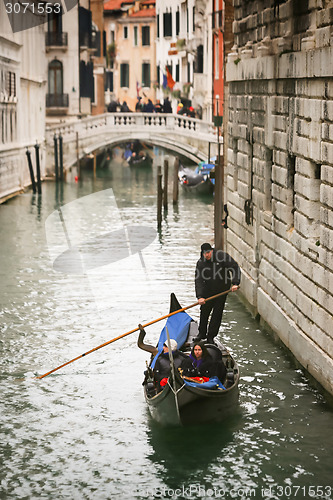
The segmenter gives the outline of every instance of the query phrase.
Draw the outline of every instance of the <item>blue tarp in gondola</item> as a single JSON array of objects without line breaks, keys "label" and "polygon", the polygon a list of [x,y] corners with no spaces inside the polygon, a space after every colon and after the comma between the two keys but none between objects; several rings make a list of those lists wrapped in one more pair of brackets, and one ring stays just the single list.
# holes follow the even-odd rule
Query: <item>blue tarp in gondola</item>
[{"label": "blue tarp in gondola", "polygon": [[173,339],[177,341],[178,349],[183,345],[187,337],[190,323],[191,323],[192,319],[186,312],[181,312],[169,317],[164,327],[161,332],[158,344],[158,352],[153,361],[150,367],[154,368],[156,360],[163,350],[163,345],[167,340],[167,336],[166,327],[169,333],[170,339]]},{"label": "blue tarp in gondola", "polygon": [[190,381],[184,379],[185,384],[190,386],[193,387],[204,389],[219,389],[224,390],[226,389],[223,385],[218,378],[218,377],[215,376],[210,378],[207,382],[202,383],[198,383]]}]

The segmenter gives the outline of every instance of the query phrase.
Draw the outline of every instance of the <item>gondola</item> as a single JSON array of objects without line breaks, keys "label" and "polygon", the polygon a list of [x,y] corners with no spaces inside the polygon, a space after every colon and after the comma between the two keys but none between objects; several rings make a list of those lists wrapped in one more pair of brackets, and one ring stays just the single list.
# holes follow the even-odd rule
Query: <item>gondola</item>
[{"label": "gondola", "polygon": [[211,173],[210,170],[204,171],[198,167],[194,170],[188,167],[184,167],[180,164],[178,175],[179,181],[185,192],[189,193],[198,194],[212,194],[214,191],[214,181],[211,177]]},{"label": "gondola", "polygon": [[[153,365],[169,336],[177,341],[178,349],[186,356],[190,353],[194,338],[198,333],[197,323],[185,312],[181,312],[169,317],[161,333],[157,348],[159,353],[153,355],[150,363],[145,372],[145,377],[143,383],[144,395],[152,418],[163,425],[183,425],[200,424],[210,422],[220,422],[235,413],[238,405],[238,397],[239,369],[236,362],[228,350],[218,341],[214,344],[206,343],[207,349],[214,361],[222,361],[227,369],[226,379],[221,381],[224,389],[215,385],[211,388],[204,388],[200,384],[192,383],[182,377],[181,372],[175,369],[162,390],[154,380]],[[170,312],[182,309],[174,294],[171,294]]]},{"label": "gondola", "polygon": [[137,154],[133,153],[129,159],[127,160],[129,165],[132,166],[151,166],[152,164],[152,159],[149,155],[145,153],[141,153]]}]

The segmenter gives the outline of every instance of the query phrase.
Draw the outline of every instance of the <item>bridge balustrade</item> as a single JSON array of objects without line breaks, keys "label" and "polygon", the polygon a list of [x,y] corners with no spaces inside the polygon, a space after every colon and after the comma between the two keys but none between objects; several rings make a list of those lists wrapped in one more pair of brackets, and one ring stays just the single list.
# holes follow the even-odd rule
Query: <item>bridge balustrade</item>
[{"label": "bridge balustrade", "polygon": [[[202,159],[207,158],[208,144],[212,145],[211,153],[215,154],[217,140],[216,129],[212,123],[193,118],[175,114],[141,113],[122,113],[118,112],[86,117],[75,121],[49,126],[46,132],[46,141],[50,157],[52,153],[54,135],[62,135],[64,144],[65,164],[70,166],[76,159],[77,154],[81,157],[97,149],[113,144],[138,138],[150,141],[162,146],[173,149],[177,152],[187,155],[190,159]],[[79,139],[79,151],[75,154],[75,147],[77,135]]]}]

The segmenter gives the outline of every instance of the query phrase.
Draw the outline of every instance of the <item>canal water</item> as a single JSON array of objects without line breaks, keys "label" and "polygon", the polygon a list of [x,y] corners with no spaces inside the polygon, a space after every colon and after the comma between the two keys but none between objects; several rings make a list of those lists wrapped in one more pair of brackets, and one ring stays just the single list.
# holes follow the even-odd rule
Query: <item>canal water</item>
[{"label": "canal water", "polygon": [[[84,169],[81,182],[70,181],[60,187],[51,182],[43,184],[43,196],[34,196],[30,191],[0,206],[1,387],[0,466],[0,499],[139,499],[172,498],[182,499],[231,498],[282,499],[289,498],[332,498],[333,413],[323,396],[310,385],[305,375],[271,335],[262,330],[235,294],[228,298],[220,335],[239,362],[241,372],[239,413],[223,424],[177,428],[162,428],[151,420],[145,405],[141,384],[147,355],[136,347],[136,332],[67,366],[40,381],[33,378],[109,340],[167,313],[170,293],[174,291],[182,305],[194,304],[194,270],[201,242],[213,240],[213,199],[201,199],[181,193],[178,206],[170,204],[158,233],[156,229],[156,168],[163,163],[163,152],[154,149],[154,163],[151,168],[133,169],[121,162],[120,150],[115,155],[98,168],[95,180],[89,169]],[[162,322],[147,328],[146,342],[155,344]],[[194,308],[187,311],[197,320],[200,311]]]}]

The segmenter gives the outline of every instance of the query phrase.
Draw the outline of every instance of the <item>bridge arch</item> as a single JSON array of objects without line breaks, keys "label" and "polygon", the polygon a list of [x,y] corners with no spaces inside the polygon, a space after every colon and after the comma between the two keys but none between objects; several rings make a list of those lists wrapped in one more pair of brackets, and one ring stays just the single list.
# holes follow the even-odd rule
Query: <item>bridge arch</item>
[{"label": "bridge arch", "polygon": [[54,135],[61,135],[63,140],[63,164],[65,169],[75,164],[78,158],[82,158],[91,153],[119,143],[140,140],[165,148],[189,158],[193,161],[207,160],[208,156],[209,146],[211,155],[217,154],[217,141],[216,130],[211,123],[204,122],[200,120],[172,114],[125,113],[108,113],[87,118],[71,123],[54,125],[48,128],[46,136],[47,154],[47,162],[51,171],[54,166],[54,145],[53,141]]}]

